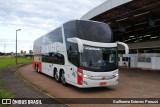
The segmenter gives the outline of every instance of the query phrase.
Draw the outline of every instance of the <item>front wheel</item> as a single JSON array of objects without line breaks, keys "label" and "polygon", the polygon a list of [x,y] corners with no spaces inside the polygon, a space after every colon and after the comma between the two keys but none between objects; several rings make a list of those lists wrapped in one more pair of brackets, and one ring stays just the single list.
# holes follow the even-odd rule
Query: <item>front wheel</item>
[{"label": "front wheel", "polygon": [[67,86],[67,82],[66,82],[64,70],[63,72],[62,70],[61,81],[64,86]]}]

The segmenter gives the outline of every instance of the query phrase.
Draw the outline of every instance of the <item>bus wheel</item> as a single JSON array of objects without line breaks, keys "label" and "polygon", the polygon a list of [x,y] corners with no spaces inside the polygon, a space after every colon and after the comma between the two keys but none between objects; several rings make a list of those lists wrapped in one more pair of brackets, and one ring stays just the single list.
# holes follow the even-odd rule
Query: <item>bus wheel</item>
[{"label": "bus wheel", "polygon": [[55,70],[55,80],[58,82],[60,82],[60,75],[59,77],[58,72],[56,68]]},{"label": "bus wheel", "polygon": [[36,64],[36,66],[35,69],[36,67],[36,72],[38,72],[38,66]]},{"label": "bus wheel", "polygon": [[64,86],[67,86],[67,82],[66,82],[64,70],[63,72],[62,70],[61,81]]},{"label": "bus wheel", "polygon": [[36,72],[40,73],[39,67],[37,65],[36,70]]}]

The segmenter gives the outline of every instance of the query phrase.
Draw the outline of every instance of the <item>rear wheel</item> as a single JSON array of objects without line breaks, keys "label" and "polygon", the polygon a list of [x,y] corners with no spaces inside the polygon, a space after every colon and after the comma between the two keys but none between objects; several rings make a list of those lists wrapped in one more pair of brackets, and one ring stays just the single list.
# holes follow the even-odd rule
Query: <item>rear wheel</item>
[{"label": "rear wheel", "polygon": [[55,71],[53,69],[53,79],[55,79]]},{"label": "rear wheel", "polygon": [[67,82],[66,82],[64,70],[63,72],[62,70],[61,81],[64,86],[67,86]]},{"label": "rear wheel", "polygon": [[59,70],[55,69],[55,80],[58,82],[60,82],[60,74],[59,76],[58,71]]},{"label": "rear wheel", "polygon": [[36,67],[36,72],[38,72],[38,66],[36,64],[36,66],[35,69]]},{"label": "rear wheel", "polygon": [[36,66],[36,72],[40,73],[40,71],[39,66]]}]

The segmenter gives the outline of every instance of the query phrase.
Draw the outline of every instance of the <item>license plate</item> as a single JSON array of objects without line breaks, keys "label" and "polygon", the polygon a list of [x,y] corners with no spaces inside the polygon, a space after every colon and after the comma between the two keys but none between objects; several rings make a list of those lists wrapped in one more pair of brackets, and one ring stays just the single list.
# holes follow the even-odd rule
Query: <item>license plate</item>
[{"label": "license plate", "polygon": [[100,86],[106,86],[107,84],[107,82],[100,82]]}]

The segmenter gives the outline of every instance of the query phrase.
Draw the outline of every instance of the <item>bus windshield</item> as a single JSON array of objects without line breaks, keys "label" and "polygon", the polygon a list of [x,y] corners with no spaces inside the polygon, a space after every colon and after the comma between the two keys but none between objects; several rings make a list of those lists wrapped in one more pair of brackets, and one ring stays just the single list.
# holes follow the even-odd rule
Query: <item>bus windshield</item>
[{"label": "bus windshield", "polygon": [[80,56],[80,65],[82,69],[91,71],[96,72],[105,72],[117,69],[118,68],[117,53],[117,49],[116,47],[110,48],[106,47],[108,48],[97,47],[87,46],[84,45],[84,50],[82,54]]}]

